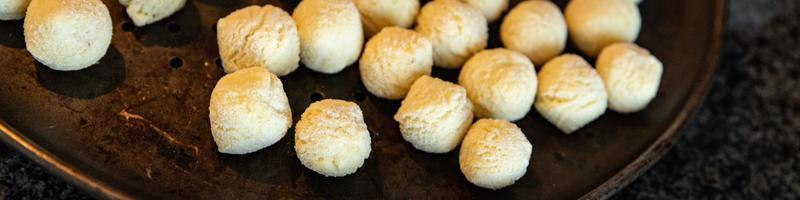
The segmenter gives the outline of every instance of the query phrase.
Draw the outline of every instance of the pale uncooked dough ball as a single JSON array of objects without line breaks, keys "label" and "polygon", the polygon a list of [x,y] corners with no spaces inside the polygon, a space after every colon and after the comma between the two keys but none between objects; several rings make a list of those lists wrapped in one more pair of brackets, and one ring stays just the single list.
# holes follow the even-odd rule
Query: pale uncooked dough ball
[{"label": "pale uncooked dough ball", "polygon": [[432,54],[432,45],[425,37],[411,30],[395,27],[387,27],[368,41],[362,57],[359,63],[360,74],[364,85],[368,91],[376,96],[392,100],[396,100],[404,98],[414,80],[424,75],[429,75],[432,70],[433,61]]},{"label": "pale uncooked dough ball", "polygon": [[303,0],[299,4],[292,15],[296,23],[301,43],[301,62],[307,67],[315,71],[328,74],[331,74],[339,72],[349,65],[353,64],[358,58],[361,52],[364,38],[361,21],[358,10],[351,0]]},{"label": "pale uncooked dough ball", "polygon": [[493,22],[500,18],[500,17],[504,11],[508,10],[509,4],[509,0],[459,0],[473,7],[478,8],[487,20],[489,22]]},{"label": "pale uncooked dough ball", "polygon": [[28,6],[31,0],[0,0],[0,20],[15,20],[22,19],[25,15]]},{"label": "pale uncooked dough ball", "polygon": [[599,74],[603,79],[608,92],[608,105],[610,109],[622,113],[630,113],[639,111],[645,108],[656,95],[660,84],[663,71],[663,64],[654,56],[649,51],[631,43],[619,43],[606,47],[600,54],[597,61],[597,70]]},{"label": "pale uncooked dough ball", "polygon": [[112,20],[106,6],[99,0],[33,0],[29,6],[24,23],[24,35],[27,48],[34,58],[43,64],[55,70],[66,71],[80,70],[95,64],[105,55],[110,45],[112,37]]},{"label": "pale uncooked dough ball", "polygon": [[122,5],[126,7],[126,11],[129,17],[131,18],[135,25],[139,27],[154,23],[172,15],[184,7],[186,0],[118,0]]},{"label": "pale uncooked dough ball", "polygon": [[217,35],[221,59],[223,63],[224,70],[229,73],[242,69],[254,67],[265,68],[278,76],[284,76],[298,69],[300,58],[300,41],[295,23],[289,14],[279,8],[269,5],[263,7],[252,6],[236,11],[218,21]]},{"label": "pale uncooked dough ball", "polygon": [[385,27],[395,26],[399,27],[408,28],[412,26],[420,8],[419,0],[353,0],[359,10],[365,33],[367,36],[371,36],[379,32]]},{"label": "pale uncooked dough ball", "polygon": [[473,120],[472,105],[467,97],[465,89],[458,85],[452,83],[428,76],[423,76],[416,80],[412,86],[408,96],[403,100],[402,104],[394,118],[400,125],[400,130],[403,138],[419,150],[431,153],[447,153],[454,149],[461,141]]},{"label": "pale uncooked dough ball", "polygon": [[464,139],[460,151],[459,157],[460,169],[469,182],[481,187],[496,190],[511,185],[525,174],[530,161],[532,150],[532,145],[527,139],[523,132],[514,124],[504,120],[486,119],[481,119],[472,126]]},{"label": "pale uncooked dough ball", "polygon": [[635,41],[641,28],[641,17],[637,5],[629,0],[573,0],[568,3],[566,10],[566,19],[571,39],[579,49],[589,56],[594,57],[606,46],[619,42],[630,42]]},{"label": "pale uncooked dough ball", "polygon": [[292,125],[292,116],[287,97],[280,80],[273,74],[263,68],[248,68],[227,75],[219,80],[211,95],[209,110],[209,116],[211,124],[211,131],[218,148],[219,152],[230,154],[247,154],[269,146],[280,140]]},{"label": "pale uncooked dough ball", "polygon": [[488,38],[488,27],[487,22],[479,10],[458,1],[450,0],[441,0],[427,3],[422,9],[417,20],[417,25],[416,30],[430,39],[433,45],[434,55],[434,64],[440,67],[450,69],[458,69],[470,57],[474,54],[482,50],[487,46]]},{"label": "pale uncooked dough ball", "polygon": [[299,159],[304,166],[316,172],[326,176],[339,177],[351,174],[361,167],[370,154],[371,148],[371,139],[360,108],[356,103],[339,100],[327,99],[313,103],[305,110],[295,128],[295,150]]},{"label": "pale uncooked dough ball", "polygon": [[519,4],[509,12],[502,23],[500,32],[501,40],[506,48],[521,52],[531,59],[535,65],[542,65],[551,59],[561,54],[566,46],[568,33],[566,23],[559,7],[550,1],[535,0],[533,1],[526,1]]},{"label": "pale uncooked dough ball", "polygon": [[603,81],[596,71],[592,68],[590,64],[581,57],[576,55],[566,54],[553,59],[542,68],[538,75],[539,87],[535,103],[535,107],[541,115],[565,133],[569,134],[581,128],[596,119],[604,113],[607,107],[607,95]]},{"label": "pale uncooked dough ball", "polygon": [[514,51],[503,49],[492,49],[483,51],[477,54],[467,61],[459,75],[458,82],[467,89],[468,96],[474,105],[474,111],[476,116],[482,118],[494,118],[503,119],[514,121],[521,119],[529,112],[533,104],[537,89],[537,79],[534,66],[526,56],[520,53]]}]

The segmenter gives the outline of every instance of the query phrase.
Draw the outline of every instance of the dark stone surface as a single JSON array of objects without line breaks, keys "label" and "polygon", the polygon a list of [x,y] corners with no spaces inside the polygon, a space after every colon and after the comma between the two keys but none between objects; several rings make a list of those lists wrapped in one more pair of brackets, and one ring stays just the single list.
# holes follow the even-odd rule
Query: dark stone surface
[{"label": "dark stone surface", "polygon": [[[721,62],[706,101],[673,149],[640,178],[618,194],[616,199],[800,199],[800,67],[800,3],[794,0],[731,0],[728,30]],[[0,145],[0,195],[8,199],[88,199],[85,193],[61,180],[4,145]]]}]

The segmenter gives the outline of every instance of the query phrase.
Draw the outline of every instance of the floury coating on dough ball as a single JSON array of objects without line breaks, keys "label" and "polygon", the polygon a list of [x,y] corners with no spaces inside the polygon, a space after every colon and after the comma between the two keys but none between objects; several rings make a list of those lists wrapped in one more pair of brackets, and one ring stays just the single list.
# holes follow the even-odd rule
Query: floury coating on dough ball
[{"label": "floury coating on dough ball", "polygon": [[590,57],[595,57],[606,46],[619,42],[632,42],[636,40],[641,28],[641,16],[637,5],[629,0],[571,0],[566,7],[566,19],[571,39],[579,49]]},{"label": "floury coating on dough ball", "polygon": [[503,22],[500,29],[501,40],[505,46],[509,49],[521,52],[531,59],[535,65],[539,66],[562,53],[566,45],[568,33],[566,23],[559,7],[550,1],[537,0],[521,2],[507,14]]},{"label": "floury coating on dough ball", "polygon": [[460,84],[466,88],[468,95],[474,106],[474,111],[476,116],[482,118],[492,118],[503,119],[514,121],[521,119],[529,112],[533,104],[537,89],[537,79],[534,66],[526,56],[520,53],[514,51],[503,49],[492,49],[483,51],[477,54],[467,61],[460,73],[458,80]]},{"label": "floury coating on dough ball", "polygon": [[238,10],[219,20],[217,30],[217,35],[221,58],[225,72],[230,73],[242,69],[254,67],[265,68],[278,76],[284,76],[298,69],[300,58],[300,41],[295,23],[289,14],[279,8],[269,5],[262,6],[251,6]]},{"label": "floury coating on dough ball", "polygon": [[472,105],[467,97],[465,89],[458,85],[452,83],[428,76],[423,76],[416,80],[412,86],[408,95],[402,102],[402,104],[394,118],[400,125],[400,130],[403,138],[419,150],[431,153],[446,153],[451,151],[461,142],[473,119]]},{"label": "floury coating on dough ball", "polygon": [[325,99],[311,104],[303,114],[295,129],[295,150],[299,159],[304,166],[322,175],[336,177],[342,177],[356,172],[364,163],[369,156],[371,149],[371,139],[360,108],[357,104],[348,101]]},{"label": "floury coating on dough ball", "polygon": [[434,55],[434,65],[448,69],[459,69],[463,63],[474,54],[482,50],[487,46],[488,38],[488,27],[487,22],[479,10],[463,3],[453,0],[441,0],[429,2],[423,7],[417,20],[417,24],[416,31],[428,37],[433,45]]},{"label": "floury coating on dough ball", "polygon": [[645,108],[656,95],[660,84],[663,71],[663,64],[654,56],[649,51],[631,43],[619,43],[606,47],[600,54],[597,61],[597,70],[599,74],[603,79],[608,92],[608,103],[611,110],[622,113],[630,113],[639,111]]},{"label": "floury coating on dough ball", "polygon": [[484,188],[495,190],[511,185],[525,175],[528,166],[530,162],[532,151],[532,145],[527,139],[523,132],[514,124],[504,120],[486,119],[481,119],[472,125],[463,142],[460,151],[459,157],[460,169],[469,182]]},{"label": "floury coating on dough ball", "polygon": [[301,62],[309,68],[315,71],[327,74],[332,74],[340,72],[346,67],[356,62],[361,52],[364,38],[361,21],[358,10],[351,0],[303,0],[299,4],[292,15],[296,23],[301,43]]},{"label": "floury coating on dough ball", "polygon": [[0,20],[17,20],[21,19],[25,16],[27,8],[31,1],[32,0],[0,0]]},{"label": "floury coating on dough ball", "polygon": [[425,37],[411,30],[395,27],[387,27],[368,41],[365,49],[359,64],[360,74],[364,85],[369,92],[379,97],[394,100],[403,99],[414,81],[421,76],[431,74],[433,62],[432,55],[432,45]]},{"label": "floury coating on dough ball", "polygon": [[504,11],[508,10],[509,4],[509,0],[459,0],[473,7],[478,8],[487,20],[489,22],[493,22],[500,18],[500,17]]},{"label": "floury coating on dough ball", "polygon": [[106,6],[99,0],[33,0],[29,6],[24,23],[24,35],[27,48],[34,58],[43,64],[55,70],[64,71],[73,71],[83,69],[97,63],[106,53],[111,43],[112,35],[112,19]]},{"label": "floury coating on dough ball", "polygon": [[154,23],[172,15],[185,6],[187,0],[119,0],[120,4],[126,7],[126,11],[129,17],[131,18],[135,25],[140,27]]},{"label": "floury coating on dough ball", "polygon": [[395,26],[404,28],[408,28],[412,26],[419,12],[420,4],[419,0],[353,0],[360,12],[365,34],[370,37],[379,32],[385,27]]},{"label": "floury coating on dough ball", "polygon": [[566,54],[553,59],[542,68],[538,75],[539,87],[536,99],[534,104],[539,113],[545,118],[565,133],[569,134],[581,128],[596,119],[604,113],[607,107],[607,94],[602,79],[589,63],[579,56],[570,54]]},{"label": "floury coating on dough ball", "polygon": [[227,75],[220,79],[213,91],[210,99],[209,114],[212,134],[217,145],[219,152],[230,154],[247,154],[272,145],[281,139],[292,125],[292,116],[287,97],[280,80],[273,74],[263,68],[248,68]]}]

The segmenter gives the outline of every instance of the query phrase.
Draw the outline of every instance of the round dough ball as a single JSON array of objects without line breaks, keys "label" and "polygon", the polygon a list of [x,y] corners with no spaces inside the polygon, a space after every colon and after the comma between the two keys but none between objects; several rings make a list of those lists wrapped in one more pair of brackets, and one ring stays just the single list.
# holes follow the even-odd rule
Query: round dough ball
[{"label": "round dough ball", "polygon": [[474,54],[482,50],[487,46],[488,38],[488,27],[486,19],[477,9],[458,1],[448,0],[441,0],[427,3],[422,9],[418,18],[416,31],[428,37],[433,45],[434,55],[434,65],[448,69],[459,69],[463,63]]},{"label": "round dough ball", "polygon": [[292,125],[292,116],[287,97],[280,80],[273,74],[263,68],[248,68],[224,76],[216,85],[211,95],[209,110],[209,116],[211,124],[211,131],[220,152],[230,154],[247,154],[269,146],[280,140]]},{"label": "round dough ball", "polygon": [[279,8],[269,5],[263,7],[251,6],[238,10],[219,20],[217,30],[217,35],[221,59],[225,72],[230,73],[242,69],[254,67],[265,68],[278,76],[284,76],[298,69],[300,58],[300,41],[295,23],[289,14]]},{"label": "round dough ball", "polygon": [[459,0],[473,7],[478,8],[487,20],[489,22],[493,22],[500,18],[500,17],[504,11],[508,10],[509,4],[509,0]]},{"label": "round dough ball", "polygon": [[32,0],[0,0],[0,20],[17,20],[21,19],[25,16],[27,8],[31,1]]},{"label": "round dough ball", "polygon": [[573,0],[568,3],[566,10],[566,19],[568,26],[570,36],[577,47],[582,51],[589,56],[594,57],[606,46],[619,42],[630,42],[635,41],[641,28],[641,16],[637,5],[629,0],[606,0],[602,1],[592,0]]},{"label": "round dough ball", "polygon": [[459,84],[466,88],[468,96],[474,105],[474,111],[476,116],[482,118],[494,118],[503,119],[514,121],[521,119],[529,112],[533,104],[537,89],[537,79],[534,66],[527,57],[520,53],[514,51],[503,49],[494,49],[480,52],[467,61],[462,70],[458,78]]},{"label": "round dough ball", "polygon": [[656,95],[660,84],[663,71],[663,64],[654,56],[649,51],[631,43],[618,43],[607,47],[600,54],[597,61],[597,70],[604,82],[608,92],[608,105],[610,109],[622,113],[630,113],[639,111],[645,108]]},{"label": "round dough ball", "polygon": [[349,65],[353,64],[358,58],[361,52],[364,39],[361,21],[358,10],[351,0],[303,0],[299,4],[292,15],[296,23],[299,34],[301,47],[301,62],[308,68],[321,73],[332,74],[339,72]]},{"label": "round dough ball", "polygon": [[353,173],[361,167],[370,154],[371,148],[371,139],[360,108],[357,104],[348,101],[326,99],[311,104],[305,111],[296,126],[295,141],[295,148],[298,158],[304,166],[322,175],[336,177],[342,177]]},{"label": "round dough ball", "polygon": [[527,139],[523,132],[514,124],[504,120],[486,119],[482,119],[473,124],[463,141],[459,156],[460,169],[469,182],[481,187],[494,190],[502,188],[511,185],[525,174],[531,158],[532,150],[532,145]]},{"label": "round dough ball", "polygon": [[521,52],[531,59],[535,65],[542,65],[551,59],[561,54],[565,48],[568,34],[566,23],[559,7],[550,1],[533,0],[535,1],[526,1],[519,4],[509,12],[502,23],[500,32],[501,40],[506,48]]},{"label": "round dough ball", "polygon": [[553,124],[566,134],[570,134],[586,125],[600,116],[604,113],[607,107],[607,94],[602,79],[591,65],[581,57],[573,54],[566,54],[553,59],[540,70],[538,75],[539,85],[538,91],[534,105],[537,110],[542,116]]},{"label": "round dough ball", "polygon": [[412,86],[408,95],[402,102],[401,106],[396,114],[394,118],[400,125],[400,130],[403,138],[412,144],[416,149],[431,153],[447,153],[454,149],[461,141],[473,120],[472,105],[467,97],[465,89],[458,85],[425,75],[416,80]]},{"label": "round dough ball", "polygon": [[379,32],[385,27],[395,26],[399,27],[408,28],[412,26],[416,18],[420,8],[419,0],[354,0],[355,3],[361,15],[364,31],[367,36],[371,36]]},{"label": "round dough ball", "polygon": [[433,61],[432,54],[432,45],[425,37],[411,30],[395,27],[387,27],[368,41],[362,57],[359,63],[359,67],[362,81],[368,91],[376,96],[392,100],[396,100],[404,98],[414,80],[424,75],[429,75],[432,70]]},{"label": "round dough ball", "polygon": [[172,15],[184,7],[186,0],[119,0],[120,4],[126,7],[126,11],[129,17],[131,18],[135,25],[140,27],[157,22]]},{"label": "round dough ball", "polygon": [[106,53],[111,43],[112,35],[112,19],[106,6],[99,0],[36,0],[31,2],[27,11],[27,15],[24,21],[24,35],[27,48],[34,58],[43,64],[55,70],[64,71],[73,71],[83,69],[97,63]]}]

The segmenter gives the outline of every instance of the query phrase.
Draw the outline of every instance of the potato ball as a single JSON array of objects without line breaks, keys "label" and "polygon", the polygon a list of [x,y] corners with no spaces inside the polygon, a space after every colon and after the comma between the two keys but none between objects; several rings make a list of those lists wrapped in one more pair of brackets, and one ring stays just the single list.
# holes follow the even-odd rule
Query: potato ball
[{"label": "potato ball", "polygon": [[460,169],[469,182],[481,187],[496,190],[511,185],[525,174],[530,161],[532,150],[532,145],[527,139],[523,132],[514,124],[504,120],[486,119],[482,119],[473,124],[463,141],[460,151],[459,158]]},{"label": "potato ball", "polygon": [[474,105],[474,112],[477,117],[484,118],[493,118],[504,119],[514,121],[521,119],[529,112],[533,104],[537,89],[537,79],[534,66],[526,56],[520,53],[514,51],[503,49],[492,49],[483,51],[477,54],[467,61],[462,70],[458,78],[459,84],[466,88],[468,96],[471,101]]},{"label": "potato ball", "polygon": [[359,67],[362,81],[368,91],[376,96],[392,100],[403,99],[414,81],[421,76],[431,74],[433,62],[432,53],[432,45],[425,37],[411,30],[395,27],[389,27],[384,29],[368,41],[362,57],[359,63]]},{"label": "potato ball", "polygon": [[493,22],[500,18],[501,14],[508,9],[509,5],[509,0],[459,0],[469,5],[479,9],[484,16],[488,22]]},{"label": "potato ball", "polygon": [[365,34],[370,37],[379,32],[385,27],[395,26],[399,27],[408,28],[412,26],[418,14],[420,6],[419,0],[353,0],[361,14],[361,18]]},{"label": "potato ball", "polygon": [[321,73],[332,74],[339,72],[349,65],[353,64],[358,58],[361,52],[364,39],[361,21],[358,10],[351,0],[303,0],[299,4],[292,15],[296,23],[299,34],[301,47],[301,62],[308,68]]},{"label": "potato ball", "polygon": [[425,75],[416,80],[412,86],[408,96],[403,100],[402,104],[394,118],[400,125],[400,130],[403,138],[419,150],[431,153],[447,153],[454,149],[461,141],[473,120],[472,105],[467,97],[465,89],[458,85]]},{"label": "potato ball", "polygon": [[248,68],[224,76],[216,85],[211,94],[209,113],[212,134],[220,152],[230,154],[247,154],[269,146],[280,140],[292,125],[292,116],[287,97],[280,80],[273,74],[263,68]]},{"label": "potato ball", "polygon": [[157,22],[172,15],[184,7],[186,0],[118,0],[122,5],[126,7],[126,11],[129,17],[131,18],[135,25],[140,27]]},{"label": "potato ball", "polygon": [[34,58],[43,64],[55,70],[64,71],[73,71],[83,69],[97,63],[106,53],[111,43],[112,35],[112,19],[106,6],[99,0],[33,0],[29,6],[24,23],[24,35],[27,48]]},{"label": "potato ball", "polygon": [[459,69],[463,63],[474,54],[482,50],[487,46],[488,38],[488,27],[487,22],[479,10],[470,6],[457,1],[449,0],[441,0],[427,3],[422,9],[417,19],[417,23],[416,31],[428,37],[433,45],[434,57],[434,65],[448,69]]},{"label": "potato ball", "polygon": [[295,128],[295,148],[298,158],[304,166],[322,175],[336,177],[342,177],[353,173],[361,167],[370,154],[371,148],[371,139],[360,108],[356,103],[339,100],[326,99],[313,103],[305,110]]},{"label": "potato ball", "polygon": [[608,92],[608,105],[611,110],[623,113],[630,113],[639,111],[645,108],[656,95],[660,84],[663,70],[663,65],[655,56],[651,55],[649,51],[631,43],[619,43],[606,47],[600,54],[597,61],[597,70],[604,82]]},{"label": "potato ball", "polygon": [[254,67],[265,68],[278,76],[284,76],[298,69],[300,58],[300,41],[295,23],[289,14],[279,8],[269,5],[262,6],[251,6],[238,10],[219,20],[217,30],[217,35],[221,59],[223,63],[224,70],[229,73],[242,69]]},{"label": "potato ball", "polygon": [[630,42],[635,41],[641,28],[641,17],[637,5],[629,0],[571,0],[566,7],[566,19],[568,26],[570,36],[577,47],[586,54],[591,57],[595,57],[605,46],[620,42]]},{"label": "potato ball", "polygon": [[0,0],[0,20],[17,20],[22,19],[25,15],[27,8],[31,1],[32,0]]},{"label": "potato ball", "polygon": [[604,113],[607,107],[607,94],[604,86],[603,81],[596,71],[582,57],[575,55],[567,54],[555,58],[547,63],[541,70],[538,75],[539,85],[538,91],[534,105],[540,114],[566,134],[570,134],[596,119]]},{"label": "potato ball", "polygon": [[539,66],[562,53],[566,45],[568,33],[566,23],[559,7],[549,1],[533,0],[535,1],[525,1],[519,4],[509,12],[501,26],[500,34],[502,43],[509,49],[521,52],[531,59],[535,65]]}]

